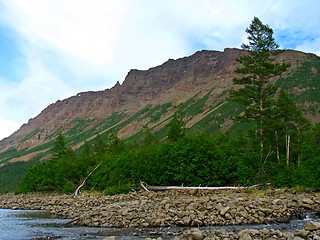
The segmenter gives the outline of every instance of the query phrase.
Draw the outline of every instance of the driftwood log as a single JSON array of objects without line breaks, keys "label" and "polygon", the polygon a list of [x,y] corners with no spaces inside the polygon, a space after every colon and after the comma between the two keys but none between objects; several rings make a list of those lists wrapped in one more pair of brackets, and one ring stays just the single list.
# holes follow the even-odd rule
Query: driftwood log
[{"label": "driftwood log", "polygon": [[[228,186],[222,187],[200,187],[202,186],[197,187],[173,186],[151,186],[144,182],[139,183],[141,184],[142,188],[148,192],[151,191],[156,191],[175,190],[238,190],[245,189],[258,188],[256,187],[261,186],[260,184],[251,186],[249,187],[241,187],[243,186],[237,187]],[[270,185],[270,183],[266,184],[269,185]]]},{"label": "driftwood log", "polygon": [[86,181],[95,170],[100,167],[101,163],[97,165],[86,177],[77,188],[74,193],[75,196],[78,196],[80,189],[81,188],[83,187]]}]

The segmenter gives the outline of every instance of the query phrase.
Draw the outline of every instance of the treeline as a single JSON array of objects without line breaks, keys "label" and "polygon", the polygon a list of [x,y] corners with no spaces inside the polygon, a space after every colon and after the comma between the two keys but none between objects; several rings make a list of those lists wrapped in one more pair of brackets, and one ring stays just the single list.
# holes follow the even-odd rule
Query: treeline
[{"label": "treeline", "polygon": [[235,137],[230,137],[227,132],[214,135],[203,133],[192,135],[183,127],[183,122],[176,113],[172,118],[167,138],[163,140],[158,139],[152,134],[150,129],[146,127],[144,139],[141,143],[130,144],[118,138],[114,132],[110,131],[107,141],[103,141],[99,134],[91,143],[86,142],[80,153],[76,154],[68,147],[62,132],[58,134],[52,152],[52,159],[37,164],[29,168],[28,172],[21,182],[20,187],[20,192],[39,191],[52,191],[68,193],[72,193],[89,174],[92,170],[99,166],[85,182],[83,189],[91,191],[103,191],[107,194],[112,194],[129,191],[138,187],[141,180],[152,185],[216,186],[239,185],[252,185],[258,183],[271,183],[279,187],[293,187],[298,186],[320,188],[320,123],[299,132],[299,137],[292,132],[291,143],[291,149],[288,162],[287,144],[283,135],[282,143],[275,141],[273,134],[265,135],[265,147],[264,158],[260,161],[260,140],[255,129],[246,134],[240,133]]}]

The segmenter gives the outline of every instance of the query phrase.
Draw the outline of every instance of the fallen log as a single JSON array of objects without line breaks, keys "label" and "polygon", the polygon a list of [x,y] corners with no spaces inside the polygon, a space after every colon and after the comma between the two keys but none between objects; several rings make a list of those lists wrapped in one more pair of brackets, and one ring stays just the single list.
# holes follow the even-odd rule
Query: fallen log
[{"label": "fallen log", "polygon": [[[256,188],[262,185],[260,184],[255,185],[248,187],[241,186],[239,187],[234,187],[230,186],[220,187],[200,187],[202,186],[194,187],[176,186],[151,186],[144,182],[140,182],[142,188],[148,192],[151,191],[156,191],[175,190],[236,190],[247,189]],[[272,185],[269,183],[265,185]]]},{"label": "fallen log", "polygon": [[68,222],[63,224],[64,227],[70,226],[70,225],[75,223],[76,222],[81,218],[79,217],[77,217],[69,221]]},{"label": "fallen log", "polygon": [[80,187],[81,189],[84,185],[86,181],[95,170],[100,167],[101,163],[97,165],[86,177],[82,182],[77,188],[74,193],[75,197],[76,195],[77,197],[80,190]]}]

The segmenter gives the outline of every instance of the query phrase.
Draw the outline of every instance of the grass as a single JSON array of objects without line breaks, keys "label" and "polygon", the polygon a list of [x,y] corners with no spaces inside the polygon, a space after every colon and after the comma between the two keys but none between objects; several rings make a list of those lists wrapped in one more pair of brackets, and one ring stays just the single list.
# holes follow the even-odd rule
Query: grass
[{"label": "grass", "polygon": [[17,189],[18,184],[22,178],[23,178],[27,171],[29,167],[33,165],[37,162],[44,156],[45,156],[45,153],[41,153],[29,161],[25,162],[19,162],[9,163],[0,168],[0,188],[1,192],[7,192],[12,191]]},{"label": "grass", "polygon": [[144,119],[149,118],[150,118],[149,124],[150,123],[154,123],[160,120],[162,116],[168,112],[168,110],[172,105],[172,103],[170,102],[165,104],[159,105],[157,105],[152,108],[150,108],[149,112],[145,114]]},{"label": "grass", "polygon": [[197,115],[203,112],[204,111],[203,108],[205,104],[209,98],[212,91],[212,88],[206,95],[199,99],[195,101],[194,99],[191,105],[190,103],[185,109],[186,116],[189,117],[191,116],[192,117]]},{"label": "grass", "polygon": [[222,124],[227,120],[232,118],[233,116],[237,115],[243,111],[244,107],[238,104],[230,102],[226,102],[226,103],[217,108],[217,109],[209,114],[201,120],[195,124],[192,128],[197,131],[203,131],[208,130],[211,132],[220,131],[221,125]]},{"label": "grass", "polygon": [[21,143],[29,139],[39,132],[39,128],[37,128],[31,132],[24,137],[24,138],[20,140],[20,144]]},{"label": "grass", "polygon": [[184,111],[189,105],[193,104],[196,100],[195,100],[197,97],[201,92],[201,91],[199,92],[192,97],[182,104],[181,109],[182,110]]},{"label": "grass", "polygon": [[239,136],[239,134],[248,132],[248,131],[253,128],[258,124],[255,122],[248,122],[250,123],[244,122],[235,122],[228,130],[228,132],[231,137],[235,136]]},{"label": "grass", "polygon": [[[294,90],[297,88],[299,88],[301,92],[296,93],[296,98],[299,102],[312,101],[320,101],[320,96],[319,92],[320,88],[320,58],[312,54],[308,54],[308,60],[302,63],[300,63],[300,67],[294,70],[285,78],[279,78],[276,84],[277,86],[282,88],[285,90]],[[312,69],[316,69],[317,71],[313,73]]]}]

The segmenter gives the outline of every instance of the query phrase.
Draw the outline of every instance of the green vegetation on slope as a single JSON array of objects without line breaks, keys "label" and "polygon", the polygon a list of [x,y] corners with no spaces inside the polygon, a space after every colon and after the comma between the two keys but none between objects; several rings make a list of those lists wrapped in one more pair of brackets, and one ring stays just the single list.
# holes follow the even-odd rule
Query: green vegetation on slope
[{"label": "green vegetation on slope", "polygon": [[320,58],[317,56],[312,54],[308,54],[308,60],[300,63],[300,67],[292,72],[285,78],[279,78],[276,84],[283,89],[289,91],[295,91],[296,93],[295,98],[300,102],[311,101],[311,102],[315,101],[320,102],[320,96],[319,92],[320,88]]},{"label": "green vegetation on slope", "polygon": [[[267,161],[262,162],[258,161],[260,153],[259,140],[254,133],[242,134],[232,138],[226,134],[220,133],[210,136],[209,134],[185,135],[173,140],[168,139],[164,141],[155,140],[133,145],[124,142],[112,134],[103,142],[98,138],[93,143],[88,145],[82,152],[76,155],[72,152],[68,151],[61,157],[37,164],[30,168],[20,185],[20,190],[24,192],[33,191],[54,191],[72,193],[78,185],[95,167],[99,166],[86,182],[84,189],[103,191],[107,193],[117,193],[138,187],[140,180],[153,185],[196,185],[222,186],[236,184],[244,185],[265,182],[270,182],[278,186],[294,186],[298,185],[319,188],[320,182],[319,176],[320,172],[319,162],[320,144],[320,123],[313,127],[304,131],[301,136],[299,145],[293,145],[298,151],[292,150],[289,166],[285,160],[285,148],[282,144],[280,150],[281,158],[279,162],[274,151],[270,154]],[[272,146],[272,139],[265,138],[265,143]]]},{"label": "green vegetation on slope", "polygon": [[227,120],[231,120],[233,116],[242,112],[244,108],[244,107],[238,104],[229,102],[223,102],[212,108],[212,109],[216,108],[215,110],[210,113],[205,117],[194,125],[192,128],[192,130],[200,132],[208,131],[211,132],[217,132],[221,131],[222,124],[224,124]]}]

